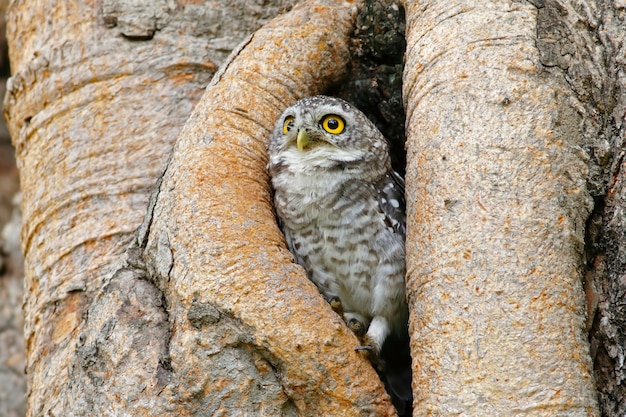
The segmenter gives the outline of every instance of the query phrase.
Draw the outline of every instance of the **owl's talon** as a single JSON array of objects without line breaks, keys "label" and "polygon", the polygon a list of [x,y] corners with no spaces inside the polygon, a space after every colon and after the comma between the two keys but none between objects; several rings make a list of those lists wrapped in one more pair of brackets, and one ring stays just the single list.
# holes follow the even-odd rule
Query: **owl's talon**
[{"label": "owl's talon", "polygon": [[334,311],[341,316],[343,316],[343,306],[341,301],[339,297],[335,296],[332,296],[328,301],[333,311]]},{"label": "owl's talon", "polygon": [[355,351],[363,351],[372,352],[374,351],[374,347],[369,345],[362,345],[355,348]]},{"label": "owl's talon", "polygon": [[360,353],[371,362],[374,367],[374,363],[376,356],[374,353],[374,349],[373,346],[367,345],[362,345],[355,348],[355,351]]},{"label": "owl's talon", "polygon": [[366,329],[363,323],[357,319],[356,318],[352,318],[347,321],[347,325],[350,330],[360,339],[365,335]]},{"label": "owl's talon", "polygon": [[366,334],[363,338],[362,343],[363,341],[363,345],[369,348],[368,351],[370,351],[372,355],[373,356],[378,357],[380,353],[381,349],[374,339],[371,338],[369,334]]},{"label": "owl's talon", "polygon": [[380,357],[378,350],[374,346],[370,345],[362,345],[355,348],[355,352],[360,352],[369,360],[372,365],[378,372],[382,372],[384,369],[384,363]]}]

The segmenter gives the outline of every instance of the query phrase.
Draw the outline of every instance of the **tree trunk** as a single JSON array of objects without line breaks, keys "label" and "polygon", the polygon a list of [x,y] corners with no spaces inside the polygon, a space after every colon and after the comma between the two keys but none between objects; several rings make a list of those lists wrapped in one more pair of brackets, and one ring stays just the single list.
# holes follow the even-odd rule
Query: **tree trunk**
[{"label": "tree trunk", "polygon": [[[619,175],[623,152],[624,95],[617,54],[623,54],[623,16],[604,2],[533,1],[526,3],[492,2],[476,7],[467,2],[407,2],[407,58],[404,87],[407,109],[408,285],[411,310],[416,407],[420,413],[488,415],[598,415],[585,322],[589,327],[599,297],[610,314],[600,319],[601,337],[594,336],[594,345],[604,338],[606,352],[596,363],[596,376],[602,385],[601,408],[604,415],[611,415],[624,404],[620,385],[624,340],[616,330],[625,320],[615,291],[626,262],[615,248],[624,243],[623,196],[623,181]],[[592,196],[598,204],[585,242],[585,227],[592,205]],[[594,292],[594,280],[604,283],[600,296]],[[607,209],[601,202],[609,185]],[[606,269],[604,259],[611,259]]]},{"label": "tree trunk", "polygon": [[626,415],[626,339],[626,305],[623,298],[626,292],[626,196],[625,136],[626,132],[626,81],[625,71],[626,41],[626,16],[624,3],[599,1],[589,19],[591,29],[595,31],[595,45],[599,45],[599,60],[604,67],[604,72],[587,80],[579,78],[579,84],[590,86],[586,99],[589,103],[586,144],[590,158],[589,164],[590,168],[589,188],[596,202],[595,212],[588,222],[587,235],[587,247],[589,267],[586,284],[590,307],[597,307],[597,312],[589,317],[593,323],[591,331],[591,352],[593,357],[602,414],[607,417],[621,417]]},{"label": "tree trunk", "polygon": [[[116,0],[71,5],[50,1],[34,6],[26,0],[13,2],[8,17],[13,75],[4,108],[16,149],[23,192],[22,248],[25,260],[28,415],[394,415],[387,394],[369,363],[353,349],[359,344],[291,259],[274,219],[266,170],[266,141],[280,111],[300,97],[323,92],[343,79],[351,51],[360,47],[350,40],[357,2],[309,0],[267,24],[240,45],[201,95],[227,54],[249,34],[296,2],[172,2],[161,0],[143,5]],[[624,309],[622,299],[626,289],[624,151],[623,7],[616,3],[551,0],[474,3],[406,1],[407,48],[403,90],[407,116],[407,258],[415,401],[414,415],[600,415],[624,415]],[[598,408],[587,332],[597,305],[590,346],[601,398]]]}]

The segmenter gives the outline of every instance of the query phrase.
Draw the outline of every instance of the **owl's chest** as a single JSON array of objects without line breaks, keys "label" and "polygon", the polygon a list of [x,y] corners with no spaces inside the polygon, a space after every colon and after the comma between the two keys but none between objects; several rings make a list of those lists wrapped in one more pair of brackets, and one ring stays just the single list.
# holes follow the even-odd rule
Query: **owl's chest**
[{"label": "owl's chest", "polygon": [[[383,217],[377,208],[377,201],[366,193],[359,194],[355,189],[345,193],[325,193],[321,190],[319,195],[293,196],[293,199],[286,198],[284,202],[277,201],[277,206],[290,247],[311,278],[322,290],[327,289],[329,294],[337,295],[350,287],[352,294],[355,288],[369,290],[371,277],[375,272],[379,256],[372,248],[372,243],[379,239],[384,227]],[[282,197],[277,194],[277,200]]]},{"label": "owl's chest", "polygon": [[370,230],[367,234],[347,223],[321,222],[298,229],[292,230],[286,233],[290,242],[289,246],[301,265],[305,268],[310,278],[327,297],[339,296],[348,305],[353,305],[352,299],[357,298],[363,300],[363,305],[369,305],[373,283],[372,280],[377,268],[379,256],[371,248],[371,242],[375,237],[376,231]]},{"label": "owl's chest", "polygon": [[300,172],[288,172],[274,178],[276,207],[279,215],[284,222],[294,228],[300,228],[311,224],[315,224],[321,227],[325,225],[330,228],[336,227],[341,223],[345,223],[354,217],[360,215],[364,209],[372,209],[376,199],[375,189],[363,181],[347,179],[341,171],[335,172],[328,172],[318,171],[312,174],[307,174]]},{"label": "owl's chest", "polygon": [[[372,226],[372,222],[377,221],[381,214],[378,209],[377,202],[373,195],[348,188],[333,190],[319,187],[302,189],[287,193],[277,193],[275,197],[277,212],[285,227],[297,232],[307,231],[322,239],[326,240],[330,243],[336,239],[342,240],[351,235],[364,232],[363,227]],[[374,230],[368,230],[367,233],[374,233]]]}]

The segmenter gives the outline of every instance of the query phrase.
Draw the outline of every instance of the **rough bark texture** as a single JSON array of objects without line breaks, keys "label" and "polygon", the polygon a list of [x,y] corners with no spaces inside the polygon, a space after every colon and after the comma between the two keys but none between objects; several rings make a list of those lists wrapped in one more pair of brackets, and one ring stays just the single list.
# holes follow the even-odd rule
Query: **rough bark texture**
[{"label": "rough bark texture", "polygon": [[608,417],[622,417],[626,414],[626,306],[624,299],[626,292],[626,172],[625,160],[626,110],[626,3],[618,1],[596,1],[583,16],[588,28],[594,31],[596,43],[606,69],[604,74],[590,73],[586,83],[593,99],[588,101],[592,123],[588,123],[587,135],[591,170],[590,189],[596,201],[596,207],[593,217],[588,223],[588,256],[590,269],[587,275],[587,292],[591,307],[598,307],[591,331],[591,345],[597,380],[602,415]]},{"label": "rough bark texture", "polygon": [[[407,181],[408,215],[407,260],[416,415],[599,415],[585,326],[585,304],[583,285],[585,224],[593,204],[586,187],[587,172],[583,128],[586,115],[577,84],[582,78],[568,78],[565,69],[548,67],[547,59],[562,59],[579,71],[597,70],[586,48],[591,47],[586,31],[567,32],[579,12],[566,2],[557,3],[566,11],[555,14],[556,2],[532,2],[449,2],[407,1],[407,56],[404,81],[404,94],[407,111]],[[564,58],[562,47],[570,48]]]},{"label": "rough bark texture", "polygon": [[[107,305],[94,297],[119,262],[131,237],[145,215],[148,196],[182,125],[219,64],[244,35],[253,31],[268,17],[276,14],[287,1],[260,6],[243,0],[228,7],[220,2],[147,2],[143,5],[122,1],[68,3],[15,1],[9,10],[10,56],[14,76],[9,83],[5,112],[16,149],[23,194],[23,218],[22,243],[26,274],[25,329],[29,386],[29,415],[110,415],[125,404],[116,395],[99,388],[112,374],[124,368],[138,369],[129,352],[138,353],[148,368],[159,362],[141,342],[151,338],[137,330],[134,341],[116,327],[116,314],[133,315],[133,324],[147,322],[166,335],[169,330],[158,293],[146,281],[130,283],[136,286],[123,293],[123,303]],[[117,354],[104,358],[97,357],[98,346],[86,344],[90,323],[84,320],[96,313],[109,322],[107,345],[119,340]],[[140,403],[143,386],[128,376],[125,402]],[[135,315],[152,307],[150,300],[158,303],[151,314]],[[151,414],[148,401],[143,402],[145,412]],[[123,304],[125,310],[114,311]]]},{"label": "rough bark texture", "polygon": [[145,254],[150,279],[163,291],[171,328],[168,356],[169,382],[162,392],[180,397],[203,395],[212,414],[225,415],[393,415],[394,411],[378,377],[365,357],[354,350],[360,343],[326,303],[287,250],[274,216],[267,174],[267,142],[278,114],[299,98],[320,93],[345,75],[345,64],[349,59],[348,42],[356,9],[348,3],[311,0],[256,32],[211,84],[180,135],[146,227],[147,239]]}]

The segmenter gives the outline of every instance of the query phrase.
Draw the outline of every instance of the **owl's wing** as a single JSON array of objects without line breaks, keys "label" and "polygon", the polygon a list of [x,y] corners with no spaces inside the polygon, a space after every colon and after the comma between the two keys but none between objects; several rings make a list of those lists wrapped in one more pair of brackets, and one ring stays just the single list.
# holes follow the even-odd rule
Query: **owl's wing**
[{"label": "owl's wing", "polygon": [[303,260],[301,256],[299,256],[298,252],[295,248],[293,244],[291,234],[288,229],[282,227],[282,225],[281,224],[281,229],[283,230],[288,248],[294,257],[296,262],[297,263],[304,267],[306,267],[306,265]]},{"label": "owl's wing", "polygon": [[285,238],[286,243],[289,250],[293,255],[295,259],[298,264],[303,265],[302,260],[297,254],[294,247],[289,229],[285,228],[281,219],[280,216],[276,215],[276,218],[278,226]]},{"label": "owl's wing", "polygon": [[405,198],[405,185],[404,180],[399,174],[391,169],[376,185],[379,205],[381,210],[385,216],[385,223],[397,233],[406,236],[406,216],[405,211],[406,207]]}]

